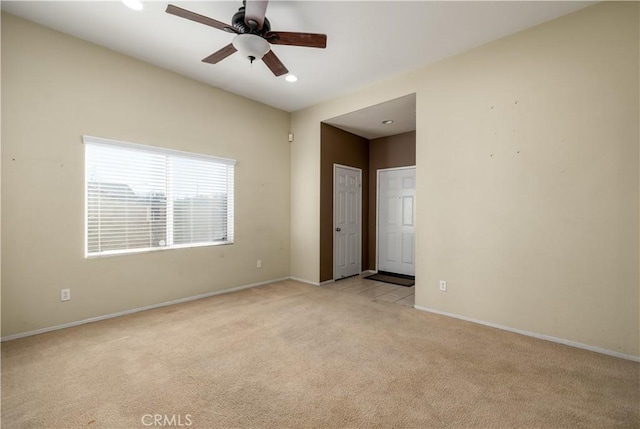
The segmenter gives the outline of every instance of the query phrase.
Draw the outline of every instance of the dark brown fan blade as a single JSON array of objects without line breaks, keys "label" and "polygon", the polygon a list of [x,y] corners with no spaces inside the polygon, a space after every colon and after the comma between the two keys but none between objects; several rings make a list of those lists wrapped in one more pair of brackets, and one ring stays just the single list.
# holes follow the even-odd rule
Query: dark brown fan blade
[{"label": "dark brown fan blade", "polygon": [[268,33],[263,37],[266,39],[272,44],[281,45],[287,45],[320,48],[326,48],[327,36],[323,34],[288,32],[278,32],[277,31]]},{"label": "dark brown fan blade", "polygon": [[246,25],[250,28],[252,28],[251,20],[256,23],[256,30],[261,30],[262,29],[267,7],[268,0],[246,0],[245,11],[245,15],[244,20]]},{"label": "dark brown fan blade", "polygon": [[235,48],[231,43],[223,48],[214,53],[207,57],[201,61],[212,64],[215,64],[236,52]]},{"label": "dark brown fan blade", "polygon": [[207,25],[221,30],[225,30],[225,28],[230,28],[231,26],[222,22],[216,20],[181,8],[173,5],[169,4],[166,9],[166,13],[172,14],[177,16]]},{"label": "dark brown fan blade", "polygon": [[276,76],[280,76],[289,72],[287,69],[271,49],[262,59],[267,66],[273,73]]}]

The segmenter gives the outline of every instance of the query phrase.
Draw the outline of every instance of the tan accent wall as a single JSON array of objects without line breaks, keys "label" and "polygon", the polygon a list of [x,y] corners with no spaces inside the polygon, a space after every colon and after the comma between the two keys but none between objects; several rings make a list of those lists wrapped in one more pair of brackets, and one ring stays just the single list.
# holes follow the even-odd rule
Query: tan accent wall
[{"label": "tan accent wall", "polygon": [[[587,8],[470,51],[412,73],[292,114],[292,126],[298,143],[292,151],[292,227],[292,251],[301,255],[319,248],[319,228],[314,225],[318,204],[293,204],[303,191],[305,200],[319,202],[320,133],[318,125],[321,121],[415,92],[417,96],[416,162],[417,168],[417,242],[416,305],[628,355],[640,357],[639,189],[639,4],[635,2],[601,2]],[[308,280],[318,279],[319,259],[292,256],[291,271]],[[437,290],[440,278],[450,282],[447,293]],[[304,219],[312,219],[311,229],[302,227]]]},{"label": "tan accent wall", "polygon": [[[287,140],[290,124],[290,114],[237,96],[7,14],[2,13],[2,336],[10,335],[204,293],[289,276],[290,220],[290,145]],[[235,245],[160,251],[142,254],[84,259],[84,134],[236,159],[235,204]],[[71,288],[71,301],[59,302],[62,288]],[[256,260],[262,259],[263,269],[256,269]]]},{"label": "tan accent wall", "polygon": [[369,140],[326,124],[321,124],[321,153],[320,228],[320,282],[333,279],[333,241],[334,237],[333,222],[334,201],[333,197],[334,163],[362,169],[362,270],[368,270],[369,228],[369,184],[367,179],[369,175]]},{"label": "tan accent wall", "polygon": [[415,166],[416,160],[416,133],[415,131],[396,135],[369,140],[369,237],[368,265],[370,269],[375,269],[376,265],[376,247],[377,237],[376,233],[377,217],[377,171],[381,169],[411,166]]}]

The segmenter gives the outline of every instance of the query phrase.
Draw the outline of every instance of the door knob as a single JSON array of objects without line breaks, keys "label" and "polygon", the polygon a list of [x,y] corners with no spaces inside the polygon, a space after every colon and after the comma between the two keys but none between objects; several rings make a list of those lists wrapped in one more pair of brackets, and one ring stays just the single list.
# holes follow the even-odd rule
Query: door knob
[{"label": "door knob", "polygon": [[337,227],[339,228],[336,228],[336,231],[339,232],[341,231],[341,228]]}]

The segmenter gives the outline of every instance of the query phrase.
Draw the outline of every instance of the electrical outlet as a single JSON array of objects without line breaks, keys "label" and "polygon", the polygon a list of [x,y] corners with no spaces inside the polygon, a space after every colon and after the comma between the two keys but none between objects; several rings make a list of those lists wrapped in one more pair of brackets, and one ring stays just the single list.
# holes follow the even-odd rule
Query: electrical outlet
[{"label": "electrical outlet", "polygon": [[70,300],[70,289],[62,289],[61,292],[61,301],[66,301]]},{"label": "electrical outlet", "polygon": [[262,268],[262,262],[261,260],[257,260],[257,268],[260,269]]},{"label": "electrical outlet", "polygon": [[439,283],[439,287],[440,291],[447,291],[447,282],[443,280],[442,279]]}]

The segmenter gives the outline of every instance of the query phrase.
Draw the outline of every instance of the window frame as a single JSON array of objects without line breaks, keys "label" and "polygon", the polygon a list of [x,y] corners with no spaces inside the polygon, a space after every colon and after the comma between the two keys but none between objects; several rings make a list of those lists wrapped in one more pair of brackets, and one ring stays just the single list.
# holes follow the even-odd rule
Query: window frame
[{"label": "window frame", "polygon": [[[133,254],[191,248],[232,245],[235,241],[235,170],[236,160],[234,159],[159,147],[105,138],[83,135],[84,157],[84,239],[84,254],[86,259]],[[155,154],[213,162],[233,167],[233,171],[230,176],[232,180],[231,184],[227,183],[227,206],[226,217],[227,239],[207,242],[199,242],[180,244],[173,244],[165,246],[121,249],[89,253],[89,176],[86,145],[102,146],[120,148]],[[167,233],[175,227],[172,223],[171,227],[167,221]],[[169,185],[167,185],[167,196],[170,192]],[[167,201],[167,211],[170,205]]]}]

